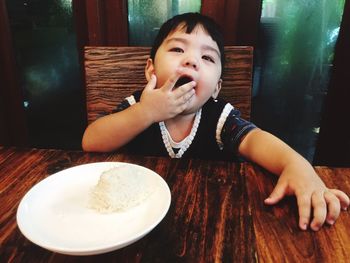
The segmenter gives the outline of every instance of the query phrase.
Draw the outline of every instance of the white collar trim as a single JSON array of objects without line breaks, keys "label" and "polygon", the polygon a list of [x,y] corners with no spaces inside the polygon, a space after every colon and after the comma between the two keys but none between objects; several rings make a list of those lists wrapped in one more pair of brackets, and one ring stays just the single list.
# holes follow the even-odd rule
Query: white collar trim
[{"label": "white collar trim", "polygon": [[[181,158],[182,156],[189,147],[191,144],[195,136],[200,122],[202,109],[199,109],[196,114],[194,122],[189,135],[181,141],[179,142],[175,142],[171,137],[166,127],[164,122],[159,122],[159,124],[162,136],[163,142],[168,153],[171,158]],[[176,148],[180,150],[175,154],[173,148]]]},{"label": "white collar trim", "polygon": [[221,150],[222,150],[224,145],[221,139],[221,135],[224,124],[226,121],[226,120],[230,113],[234,108],[231,104],[227,103],[224,108],[221,114],[217,124],[216,131],[216,140],[218,145],[220,149]]}]

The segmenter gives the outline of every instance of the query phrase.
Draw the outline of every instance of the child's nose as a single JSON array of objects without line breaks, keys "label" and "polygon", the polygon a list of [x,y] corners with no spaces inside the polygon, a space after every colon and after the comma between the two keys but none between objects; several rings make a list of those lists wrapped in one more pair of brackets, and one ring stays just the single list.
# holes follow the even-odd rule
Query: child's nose
[{"label": "child's nose", "polygon": [[197,70],[199,67],[198,61],[193,57],[187,57],[184,62],[184,66],[189,67],[190,67]]}]

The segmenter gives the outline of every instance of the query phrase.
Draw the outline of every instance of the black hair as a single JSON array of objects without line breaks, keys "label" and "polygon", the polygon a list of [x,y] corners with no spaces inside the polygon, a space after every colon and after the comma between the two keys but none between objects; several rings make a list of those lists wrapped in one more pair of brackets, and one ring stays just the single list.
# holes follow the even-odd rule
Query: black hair
[{"label": "black hair", "polygon": [[185,33],[190,34],[197,25],[201,25],[203,28],[211,37],[217,44],[220,52],[222,69],[224,68],[225,61],[224,46],[224,40],[219,25],[211,18],[201,14],[197,13],[186,13],[177,15],[165,22],[161,27],[153,43],[152,50],[151,48],[150,59],[154,60],[157,51],[167,36],[180,25],[183,24],[183,28],[186,29]]}]

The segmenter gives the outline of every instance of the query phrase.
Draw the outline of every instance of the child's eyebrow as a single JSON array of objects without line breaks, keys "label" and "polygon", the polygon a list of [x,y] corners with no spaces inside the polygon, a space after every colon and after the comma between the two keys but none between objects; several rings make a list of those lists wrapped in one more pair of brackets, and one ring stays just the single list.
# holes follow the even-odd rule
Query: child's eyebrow
[{"label": "child's eyebrow", "polygon": [[[186,39],[177,37],[172,37],[174,38],[170,38],[165,41],[166,43],[167,44],[171,42],[180,42],[184,44],[186,44],[189,42]],[[215,48],[209,45],[204,44],[203,46],[202,44],[202,49],[204,50],[208,50],[213,52],[216,53],[219,58],[221,57],[220,54],[220,52]]]}]

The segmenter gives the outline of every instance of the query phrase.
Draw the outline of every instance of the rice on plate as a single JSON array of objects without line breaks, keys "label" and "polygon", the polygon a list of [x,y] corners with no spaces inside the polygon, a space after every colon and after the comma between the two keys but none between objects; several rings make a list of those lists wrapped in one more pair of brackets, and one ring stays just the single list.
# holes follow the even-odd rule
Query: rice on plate
[{"label": "rice on plate", "polygon": [[150,196],[152,192],[151,185],[146,176],[138,170],[126,165],[123,165],[114,167],[102,173],[96,186],[92,190],[90,196],[90,207],[102,213],[120,212],[136,206]]}]

